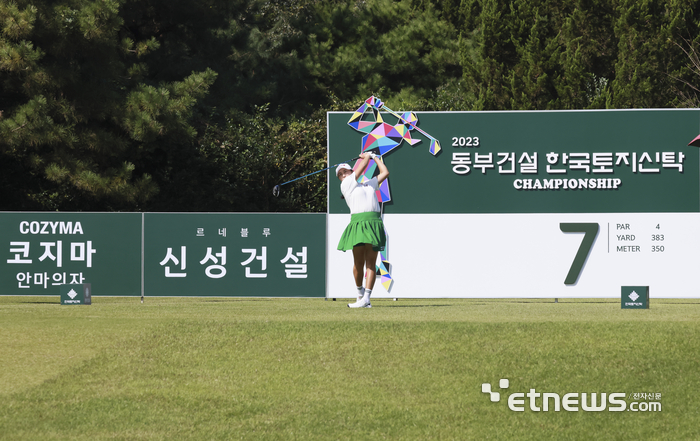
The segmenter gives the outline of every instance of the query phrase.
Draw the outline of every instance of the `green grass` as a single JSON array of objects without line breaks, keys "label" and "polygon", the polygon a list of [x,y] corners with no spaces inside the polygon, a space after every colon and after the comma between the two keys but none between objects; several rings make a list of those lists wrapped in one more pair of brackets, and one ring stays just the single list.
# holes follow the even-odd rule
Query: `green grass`
[{"label": "green grass", "polygon": [[[700,438],[698,355],[700,351],[700,300],[652,300],[650,310],[621,310],[619,300],[432,300],[374,300],[372,310],[349,310],[344,303],[314,299],[151,299],[94,297],[92,306],[60,306],[56,297],[0,297],[0,440],[198,439],[341,439],[448,439],[615,440]],[[662,412],[533,412],[526,401],[524,413],[508,410],[506,396],[533,388],[540,392],[661,393]],[[499,378],[509,378],[510,386],[497,404],[481,391],[481,383],[490,382],[496,392]]]}]

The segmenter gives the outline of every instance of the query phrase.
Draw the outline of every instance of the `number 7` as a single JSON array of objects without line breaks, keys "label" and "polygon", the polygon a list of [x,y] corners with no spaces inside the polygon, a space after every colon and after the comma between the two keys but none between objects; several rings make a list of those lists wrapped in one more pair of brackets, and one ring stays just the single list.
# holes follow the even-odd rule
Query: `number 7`
[{"label": "number 7", "polygon": [[567,285],[572,285],[576,283],[582,271],[584,264],[588,257],[593,245],[599,231],[599,223],[560,223],[560,230],[565,233],[585,233],[583,239],[564,282]]}]

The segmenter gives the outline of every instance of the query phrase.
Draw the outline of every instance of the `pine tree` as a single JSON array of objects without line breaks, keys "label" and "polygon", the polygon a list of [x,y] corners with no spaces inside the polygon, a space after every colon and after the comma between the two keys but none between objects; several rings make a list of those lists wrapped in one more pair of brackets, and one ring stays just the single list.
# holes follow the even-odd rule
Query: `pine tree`
[{"label": "pine tree", "polygon": [[385,101],[396,103],[396,107],[412,107],[421,99],[429,98],[436,89],[459,75],[458,47],[455,30],[448,21],[440,20],[438,11],[429,3],[417,7],[412,1],[369,0],[363,3],[352,0],[342,0],[334,2],[317,2],[314,6],[314,19],[309,23],[300,26],[306,38],[300,52],[306,67],[317,88],[322,91],[330,91],[341,100],[362,101],[372,94],[379,94]]},{"label": "pine tree", "polygon": [[689,92],[692,73],[683,50],[697,43],[700,15],[696,2],[688,0],[568,0],[561,2],[546,0],[519,2],[508,0],[464,0],[460,10],[465,19],[461,34],[461,55],[467,92],[475,97],[475,109],[551,109],[655,107],[671,107],[681,104]]},{"label": "pine tree", "polygon": [[700,9],[695,1],[684,0],[620,0],[616,9],[615,36],[618,43],[618,55],[615,61],[615,75],[606,96],[608,108],[638,108],[671,107],[683,103],[682,95],[688,92],[688,88],[683,86],[683,81],[693,81],[692,74],[686,67],[687,60],[681,46],[687,42],[691,45],[699,40]]},{"label": "pine tree", "polygon": [[606,37],[609,26],[605,2],[597,0],[560,2],[551,0],[535,0],[524,2],[497,0],[465,0],[462,5],[462,11],[466,18],[461,38],[461,49],[464,78],[468,91],[476,96],[475,109],[564,109],[583,108],[600,105],[600,89],[609,74],[608,61],[611,56],[611,41]]},{"label": "pine tree", "polygon": [[169,142],[182,142],[193,138],[194,130],[189,121],[194,103],[205,95],[217,75],[211,70],[191,74],[180,81],[149,84],[143,81],[144,65],[137,59],[160,45],[154,39],[138,41],[120,37],[123,21],[119,14],[121,1],[82,0],[58,2],[24,0],[0,5],[1,38],[0,43],[0,100],[2,104],[0,126],[0,168],[21,167],[22,181],[4,180],[2,193],[13,196],[0,201],[0,209],[38,209],[109,210],[138,208],[157,193],[158,187],[142,165],[142,160]]}]

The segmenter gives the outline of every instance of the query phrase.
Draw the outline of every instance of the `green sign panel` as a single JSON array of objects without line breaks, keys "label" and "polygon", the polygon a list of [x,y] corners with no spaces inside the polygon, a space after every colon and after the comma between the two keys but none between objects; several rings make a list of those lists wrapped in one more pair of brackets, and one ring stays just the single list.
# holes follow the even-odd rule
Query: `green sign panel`
[{"label": "green sign panel", "polygon": [[92,296],[91,289],[91,284],[73,284],[69,285],[60,285],[61,297],[61,305],[90,305]]},{"label": "green sign panel", "polygon": [[621,291],[621,309],[649,309],[649,286],[622,286]]},{"label": "green sign panel", "polygon": [[0,242],[3,247],[0,276],[0,295],[61,295],[61,304],[86,304],[91,298],[91,288],[81,288],[91,284],[97,295],[130,296],[194,296],[309,297],[323,297],[325,293],[325,258],[326,214],[132,213],[0,213]]},{"label": "green sign panel", "polygon": [[170,213],[145,213],[145,292],[147,296],[239,296],[262,297],[325,297],[325,252],[326,214],[288,214]]},{"label": "green sign panel", "polygon": [[[372,295],[398,298],[451,297],[571,297],[595,297],[618,298],[620,286],[630,280],[653,288],[658,297],[698,297],[693,280],[700,259],[696,251],[700,245],[700,149],[688,145],[700,132],[700,109],[446,112],[395,112],[372,96],[354,112],[327,113],[329,164],[348,162],[363,150],[380,151],[391,174],[377,192],[389,241],[382,257],[382,287]],[[350,219],[348,205],[341,197],[339,181],[331,171],[328,177],[328,284],[330,297],[354,295],[347,289],[348,257],[334,248]],[[425,247],[431,255],[434,275],[426,287]],[[364,180],[377,170],[370,161]],[[644,300],[623,299],[623,303],[637,304]]]},{"label": "green sign panel", "polygon": [[65,213],[43,212],[0,213],[0,243],[2,247],[0,279],[0,295],[59,295],[62,286],[78,284],[91,283],[100,295],[127,296],[141,295],[141,213]]},{"label": "green sign panel", "polygon": [[[673,110],[560,111],[538,112],[418,112],[418,127],[441,142],[442,149],[435,157],[429,153],[429,139],[414,129],[410,137],[423,141],[413,145],[406,141],[385,155],[384,159],[390,171],[391,201],[385,204],[385,213],[549,213],[694,212],[700,211],[699,149],[686,147],[699,131],[700,110],[694,109]],[[363,135],[348,125],[352,112],[328,113],[329,163],[334,164],[353,158],[361,151]],[[329,172],[329,213],[345,213],[348,207],[340,197],[339,186],[334,174]],[[382,112],[383,120],[390,125],[399,125],[398,118]],[[369,111],[366,119],[374,120]]]}]

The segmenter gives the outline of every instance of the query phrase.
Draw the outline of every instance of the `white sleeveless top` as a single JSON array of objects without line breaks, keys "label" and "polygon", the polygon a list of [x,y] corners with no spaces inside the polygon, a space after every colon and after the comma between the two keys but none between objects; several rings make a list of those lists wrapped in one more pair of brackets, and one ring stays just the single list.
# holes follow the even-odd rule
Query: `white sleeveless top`
[{"label": "white sleeveless top", "polygon": [[350,176],[346,177],[341,183],[341,191],[350,210],[351,214],[355,214],[367,212],[380,212],[380,207],[376,196],[376,192],[378,188],[378,183],[377,176],[363,184],[358,183],[355,172]]}]

